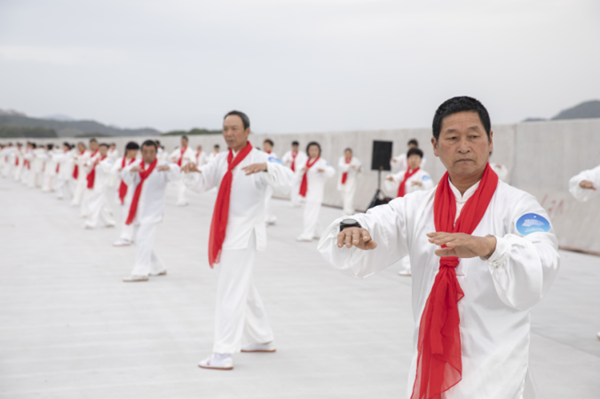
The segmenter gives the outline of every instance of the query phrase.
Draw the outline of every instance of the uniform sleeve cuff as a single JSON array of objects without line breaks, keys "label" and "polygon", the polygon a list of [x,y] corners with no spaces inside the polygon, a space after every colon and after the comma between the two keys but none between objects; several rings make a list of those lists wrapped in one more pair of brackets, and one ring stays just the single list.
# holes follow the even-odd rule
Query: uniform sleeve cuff
[{"label": "uniform sleeve cuff", "polygon": [[510,253],[510,243],[505,239],[501,237],[495,236],[496,240],[496,247],[494,252],[488,257],[481,257],[481,259],[487,261],[491,266],[498,267]]}]

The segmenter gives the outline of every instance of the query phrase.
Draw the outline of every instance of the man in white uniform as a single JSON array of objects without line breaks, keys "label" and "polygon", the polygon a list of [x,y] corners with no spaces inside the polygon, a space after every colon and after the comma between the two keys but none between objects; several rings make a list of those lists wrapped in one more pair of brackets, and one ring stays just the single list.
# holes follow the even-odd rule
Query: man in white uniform
[{"label": "man in white uniform", "polygon": [[177,164],[159,162],[157,158],[157,143],[152,140],[147,140],[142,145],[142,160],[138,160],[123,169],[120,176],[133,194],[126,222],[134,225],[134,240],[136,247],[135,265],[130,276],[123,279],[124,282],[139,282],[148,281],[149,276],[166,276],[166,267],[154,251],[154,241],[158,226],[163,221],[167,184],[181,179],[180,170]]},{"label": "man in white uniform", "polygon": [[213,151],[208,157],[208,162],[210,162],[214,160],[219,154],[220,152],[220,148],[219,144],[215,144],[213,150]]},{"label": "man in white uniform", "polygon": [[[405,170],[408,166],[407,159],[407,153],[401,153],[391,159],[391,164],[394,169],[401,171]],[[407,146],[408,150],[415,148],[419,148],[419,144],[417,140],[413,138],[408,141]],[[425,167],[426,160],[423,155],[422,163],[422,167]]]},{"label": "man in white uniform", "polygon": [[303,219],[304,225],[302,234],[295,239],[299,241],[309,242],[315,239],[319,239],[321,232],[321,225],[319,221],[319,215],[324,196],[324,189],[326,180],[335,175],[335,169],[325,160],[321,156],[321,148],[319,143],[315,142],[310,142],[307,146],[307,150],[308,158],[306,162],[296,173],[296,178],[300,180],[299,195],[305,199],[305,205]]},{"label": "man in white uniform", "polygon": [[91,184],[92,179],[89,174],[95,162],[100,156],[99,145],[96,139],[92,138],[89,142],[90,151],[84,155],[85,157],[83,161],[83,168],[86,173],[86,182],[85,186],[86,188],[82,196],[81,204],[80,209],[80,217],[85,218],[89,217],[89,201],[93,194],[91,193],[93,185]]},{"label": "man in white uniform", "polygon": [[108,144],[103,143],[99,145],[99,156],[94,158],[92,162],[88,167],[88,204],[89,208],[88,213],[88,218],[84,225],[84,229],[92,229],[96,227],[101,217],[106,227],[114,227],[116,223],[113,216],[112,207],[109,201],[109,191],[113,192],[108,181],[110,180],[113,163],[112,159],[108,157]]},{"label": "man in white uniform", "polygon": [[12,175],[14,168],[14,159],[13,157],[15,149],[13,146],[12,142],[9,142],[4,148],[2,153],[2,157],[4,161],[4,165],[2,173],[2,176],[6,178],[7,177]]},{"label": "man in white uniform", "polygon": [[206,154],[207,153],[204,153],[201,145],[198,145],[197,148],[195,155],[195,162],[197,167],[203,166],[204,164],[208,163],[208,158]]},{"label": "man in white uniform", "polygon": [[339,174],[337,188],[341,193],[343,202],[343,215],[351,215],[355,213],[354,204],[354,198],[356,190],[358,174],[362,171],[362,166],[360,160],[353,156],[352,149],[346,148],[344,151],[344,156],[340,157],[338,164],[338,168]]},{"label": "man in white uniform", "polygon": [[56,187],[57,199],[63,199],[65,190],[72,196],[71,188],[69,183],[72,178],[73,168],[73,159],[71,153],[71,146],[65,141],[62,146],[62,152],[54,154],[53,157],[57,164]]},{"label": "man in white uniform", "polygon": [[44,162],[43,171],[43,175],[42,192],[49,192],[55,190],[55,184],[57,163],[53,156],[54,156],[54,144],[46,144],[46,151],[42,154],[40,158]]},{"label": "man in white uniform", "polygon": [[19,182],[21,178],[21,174],[23,169],[24,157],[23,158],[24,153],[22,145],[19,141],[16,144],[15,154],[14,171],[14,180]]},{"label": "man in white uniform", "polygon": [[[490,165],[492,169],[498,176],[501,180],[505,182],[510,183],[508,179],[508,168],[504,165],[490,160]],[[493,154],[490,154],[490,159],[492,155]]]},{"label": "man in white uniform", "polygon": [[29,186],[35,188],[42,187],[43,178],[44,158],[46,152],[43,146],[41,145],[38,147],[36,143],[32,143],[33,149],[31,163],[31,170]]},{"label": "man in white uniform", "polygon": [[156,145],[158,150],[157,155],[158,162],[169,162],[169,155],[165,150],[163,145],[162,147],[159,140],[155,140]]},{"label": "man in white uniform", "polygon": [[[303,151],[299,151],[299,141],[293,141],[291,146],[291,150],[285,153],[282,159],[283,164],[291,169],[295,173],[305,165],[307,159],[307,155]],[[302,198],[299,194],[301,179],[295,179],[290,193],[291,207],[301,207],[301,198]]]},{"label": "man in white uniform", "polygon": [[493,147],[493,134],[488,113],[480,102],[468,97],[456,97],[445,102],[438,108],[433,121],[433,150],[448,171],[435,189],[416,192],[372,209],[366,214],[333,223],[327,230],[319,244],[319,250],[328,261],[339,268],[351,268],[356,276],[365,277],[382,270],[409,254],[413,265],[412,293],[415,324],[413,361],[409,373],[407,397],[456,399],[469,398],[501,399],[534,397],[529,370],[530,310],[546,294],[558,271],[559,261],[557,242],[546,212],[534,197],[501,181],[488,165],[489,154]]},{"label": "man in white uniform", "polygon": [[[181,146],[177,149],[172,152],[170,156],[170,163],[176,163],[180,169],[181,168],[189,163],[195,163],[195,158],[193,150],[187,145],[189,141],[187,136],[181,136]],[[182,181],[178,180],[175,184],[177,188],[178,197],[176,205],[179,206],[184,206],[189,205],[185,195],[186,187]]]},{"label": "man in white uniform", "polygon": [[[600,195],[600,165],[592,169],[583,171],[570,179],[569,184],[569,190],[573,197],[579,201],[584,202],[596,197]],[[600,332],[597,333],[597,338],[600,339]]]},{"label": "man in white uniform", "polygon": [[73,180],[73,196],[71,204],[73,206],[80,206],[82,202],[82,199],[87,187],[87,177],[85,163],[89,155],[85,145],[83,142],[77,143],[77,148],[72,150],[73,164],[73,171],[72,176]]},{"label": "man in white uniform", "polygon": [[136,162],[139,150],[139,145],[135,142],[130,142],[126,145],[124,157],[118,158],[113,165],[111,173],[119,177],[119,182],[117,190],[117,200],[120,208],[121,220],[121,234],[118,240],[113,243],[114,246],[128,246],[132,244],[134,231],[133,224],[126,224],[127,219],[134,191],[129,189],[127,185],[120,177],[122,171],[133,163]]},{"label": "man in white uniform", "polygon": [[[268,185],[265,198],[265,219],[266,225],[275,225],[277,218],[274,214],[271,209],[270,204],[273,194],[273,188]],[[273,152],[274,142],[270,139],[266,139],[263,143],[263,150],[268,156],[269,162],[280,162],[278,158],[276,153]]]},{"label": "man in white uniform", "polygon": [[[219,188],[211,225],[209,244],[209,263],[211,267],[215,264],[220,265],[216,305],[215,340],[212,355],[200,362],[199,367],[227,370],[234,368],[232,354],[239,352],[275,352],[274,337],[260,296],[253,282],[252,273],[256,251],[266,249],[266,233],[264,200],[269,186],[284,192],[290,189],[293,176],[289,169],[275,162],[269,162],[267,154],[254,148],[247,140],[250,133],[250,121],[244,113],[232,110],[225,116],[223,124],[223,136],[230,149],[227,153],[220,154],[211,162],[198,169],[191,163],[184,168],[186,186],[197,192],[205,192],[214,187]],[[242,346],[243,337],[249,343]]]}]

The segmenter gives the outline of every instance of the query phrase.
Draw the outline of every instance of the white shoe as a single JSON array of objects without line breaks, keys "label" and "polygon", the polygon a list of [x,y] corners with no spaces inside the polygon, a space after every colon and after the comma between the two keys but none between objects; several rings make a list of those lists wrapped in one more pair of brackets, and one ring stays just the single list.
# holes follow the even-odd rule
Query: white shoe
[{"label": "white shoe", "polygon": [[183,207],[188,205],[188,202],[185,202],[181,203],[177,203],[176,206]]},{"label": "white shoe", "polygon": [[406,270],[402,270],[398,272],[400,273],[398,273],[400,276],[409,277],[412,275],[410,269]]},{"label": "white shoe", "polygon": [[113,228],[117,225],[114,223],[110,224],[108,224],[104,227],[109,228]]},{"label": "white shoe", "polygon": [[88,230],[92,230],[93,228],[93,227],[87,224],[84,224],[83,227],[83,229]]},{"label": "white shoe", "polygon": [[312,238],[308,238],[303,236],[300,236],[296,238],[296,241],[303,242],[311,242],[312,240]]},{"label": "white shoe", "polygon": [[148,276],[132,275],[123,279],[123,282],[145,282],[149,280]]},{"label": "white shoe", "polygon": [[167,271],[165,270],[162,271],[158,273],[154,274],[151,273],[150,276],[163,276],[167,275]]},{"label": "white shoe", "polygon": [[270,343],[253,343],[247,344],[242,346],[241,351],[242,352],[267,352],[269,353],[276,352],[276,349],[273,342],[268,342]]},{"label": "white shoe", "polygon": [[208,369],[225,370],[229,370],[233,369],[233,359],[231,355],[212,354],[212,355],[205,359],[199,362],[198,367]]},{"label": "white shoe", "polygon": [[131,241],[121,238],[118,239],[118,240],[113,243],[113,246],[119,247],[122,246],[129,246],[133,243]]}]

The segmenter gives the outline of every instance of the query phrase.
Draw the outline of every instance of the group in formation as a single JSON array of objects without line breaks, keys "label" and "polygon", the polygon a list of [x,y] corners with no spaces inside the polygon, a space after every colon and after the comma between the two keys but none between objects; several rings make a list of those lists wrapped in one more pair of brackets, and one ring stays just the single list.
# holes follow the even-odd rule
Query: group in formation
[{"label": "group in formation", "polygon": [[[402,261],[402,275],[412,275],[412,305],[415,324],[413,357],[408,378],[408,398],[534,398],[535,394],[529,366],[530,311],[548,292],[559,269],[558,245],[549,216],[535,197],[506,183],[507,168],[489,162],[494,137],[488,112],[478,100],[468,97],[452,97],[435,111],[432,127],[432,150],[447,170],[437,185],[424,169],[426,161],[416,139],[408,142],[408,151],[390,160],[402,170],[387,177],[385,182],[398,198],[363,213],[355,213],[354,198],[362,166],[349,147],[343,151],[337,165],[337,187],[342,198],[344,215],[322,230],[318,222],[326,180],[336,175],[336,169],[321,157],[320,143],[308,142],[305,153],[295,140],[284,156],[278,159],[268,138],[259,150],[250,144],[250,120],[243,112],[231,111],[223,119],[223,137],[229,148],[222,153],[217,145],[210,154],[189,148],[187,137],[181,137],[181,146],[170,154],[155,140],[128,143],[121,157],[114,146],[91,139],[87,148],[81,141],[75,148],[66,142],[59,148],[28,143],[6,144],[0,150],[1,175],[71,200],[85,220],[84,228],[119,225],[119,236],[114,246],[136,245],[135,265],[123,282],[145,282],[152,276],[166,276],[167,269],[154,250],[155,233],[163,218],[168,184],[177,187],[177,205],[187,206],[186,189],[199,193],[217,191],[208,242],[208,265],[219,268],[213,353],[198,363],[202,369],[233,370],[233,355],[239,352],[276,352],[275,339],[266,311],[252,277],[256,251],[267,248],[267,227],[277,223],[269,204],[274,192],[289,196],[291,207],[304,207],[303,228],[296,240],[303,242],[318,240],[317,250],[335,268],[350,269],[357,277],[366,277]],[[571,193],[582,202],[598,195],[600,167],[576,175],[570,182]]]}]

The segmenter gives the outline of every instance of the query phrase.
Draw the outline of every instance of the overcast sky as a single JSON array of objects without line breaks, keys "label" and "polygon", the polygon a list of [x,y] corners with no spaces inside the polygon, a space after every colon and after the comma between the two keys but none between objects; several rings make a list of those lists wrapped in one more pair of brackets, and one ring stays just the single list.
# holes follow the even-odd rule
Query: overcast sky
[{"label": "overcast sky", "polygon": [[224,113],[236,108],[249,114],[254,131],[271,133],[414,127],[428,127],[439,103],[454,95],[469,95],[479,98],[489,110],[494,123],[514,123],[528,117],[552,117],[561,110],[585,100],[600,98],[600,1],[505,0],[493,1],[262,0],[232,1],[167,0],[56,0],[50,1],[0,0],[0,109],[14,109],[32,116],[65,114],[77,119],[91,119],[123,127],[154,127],[162,131],[196,127],[219,128]]}]

